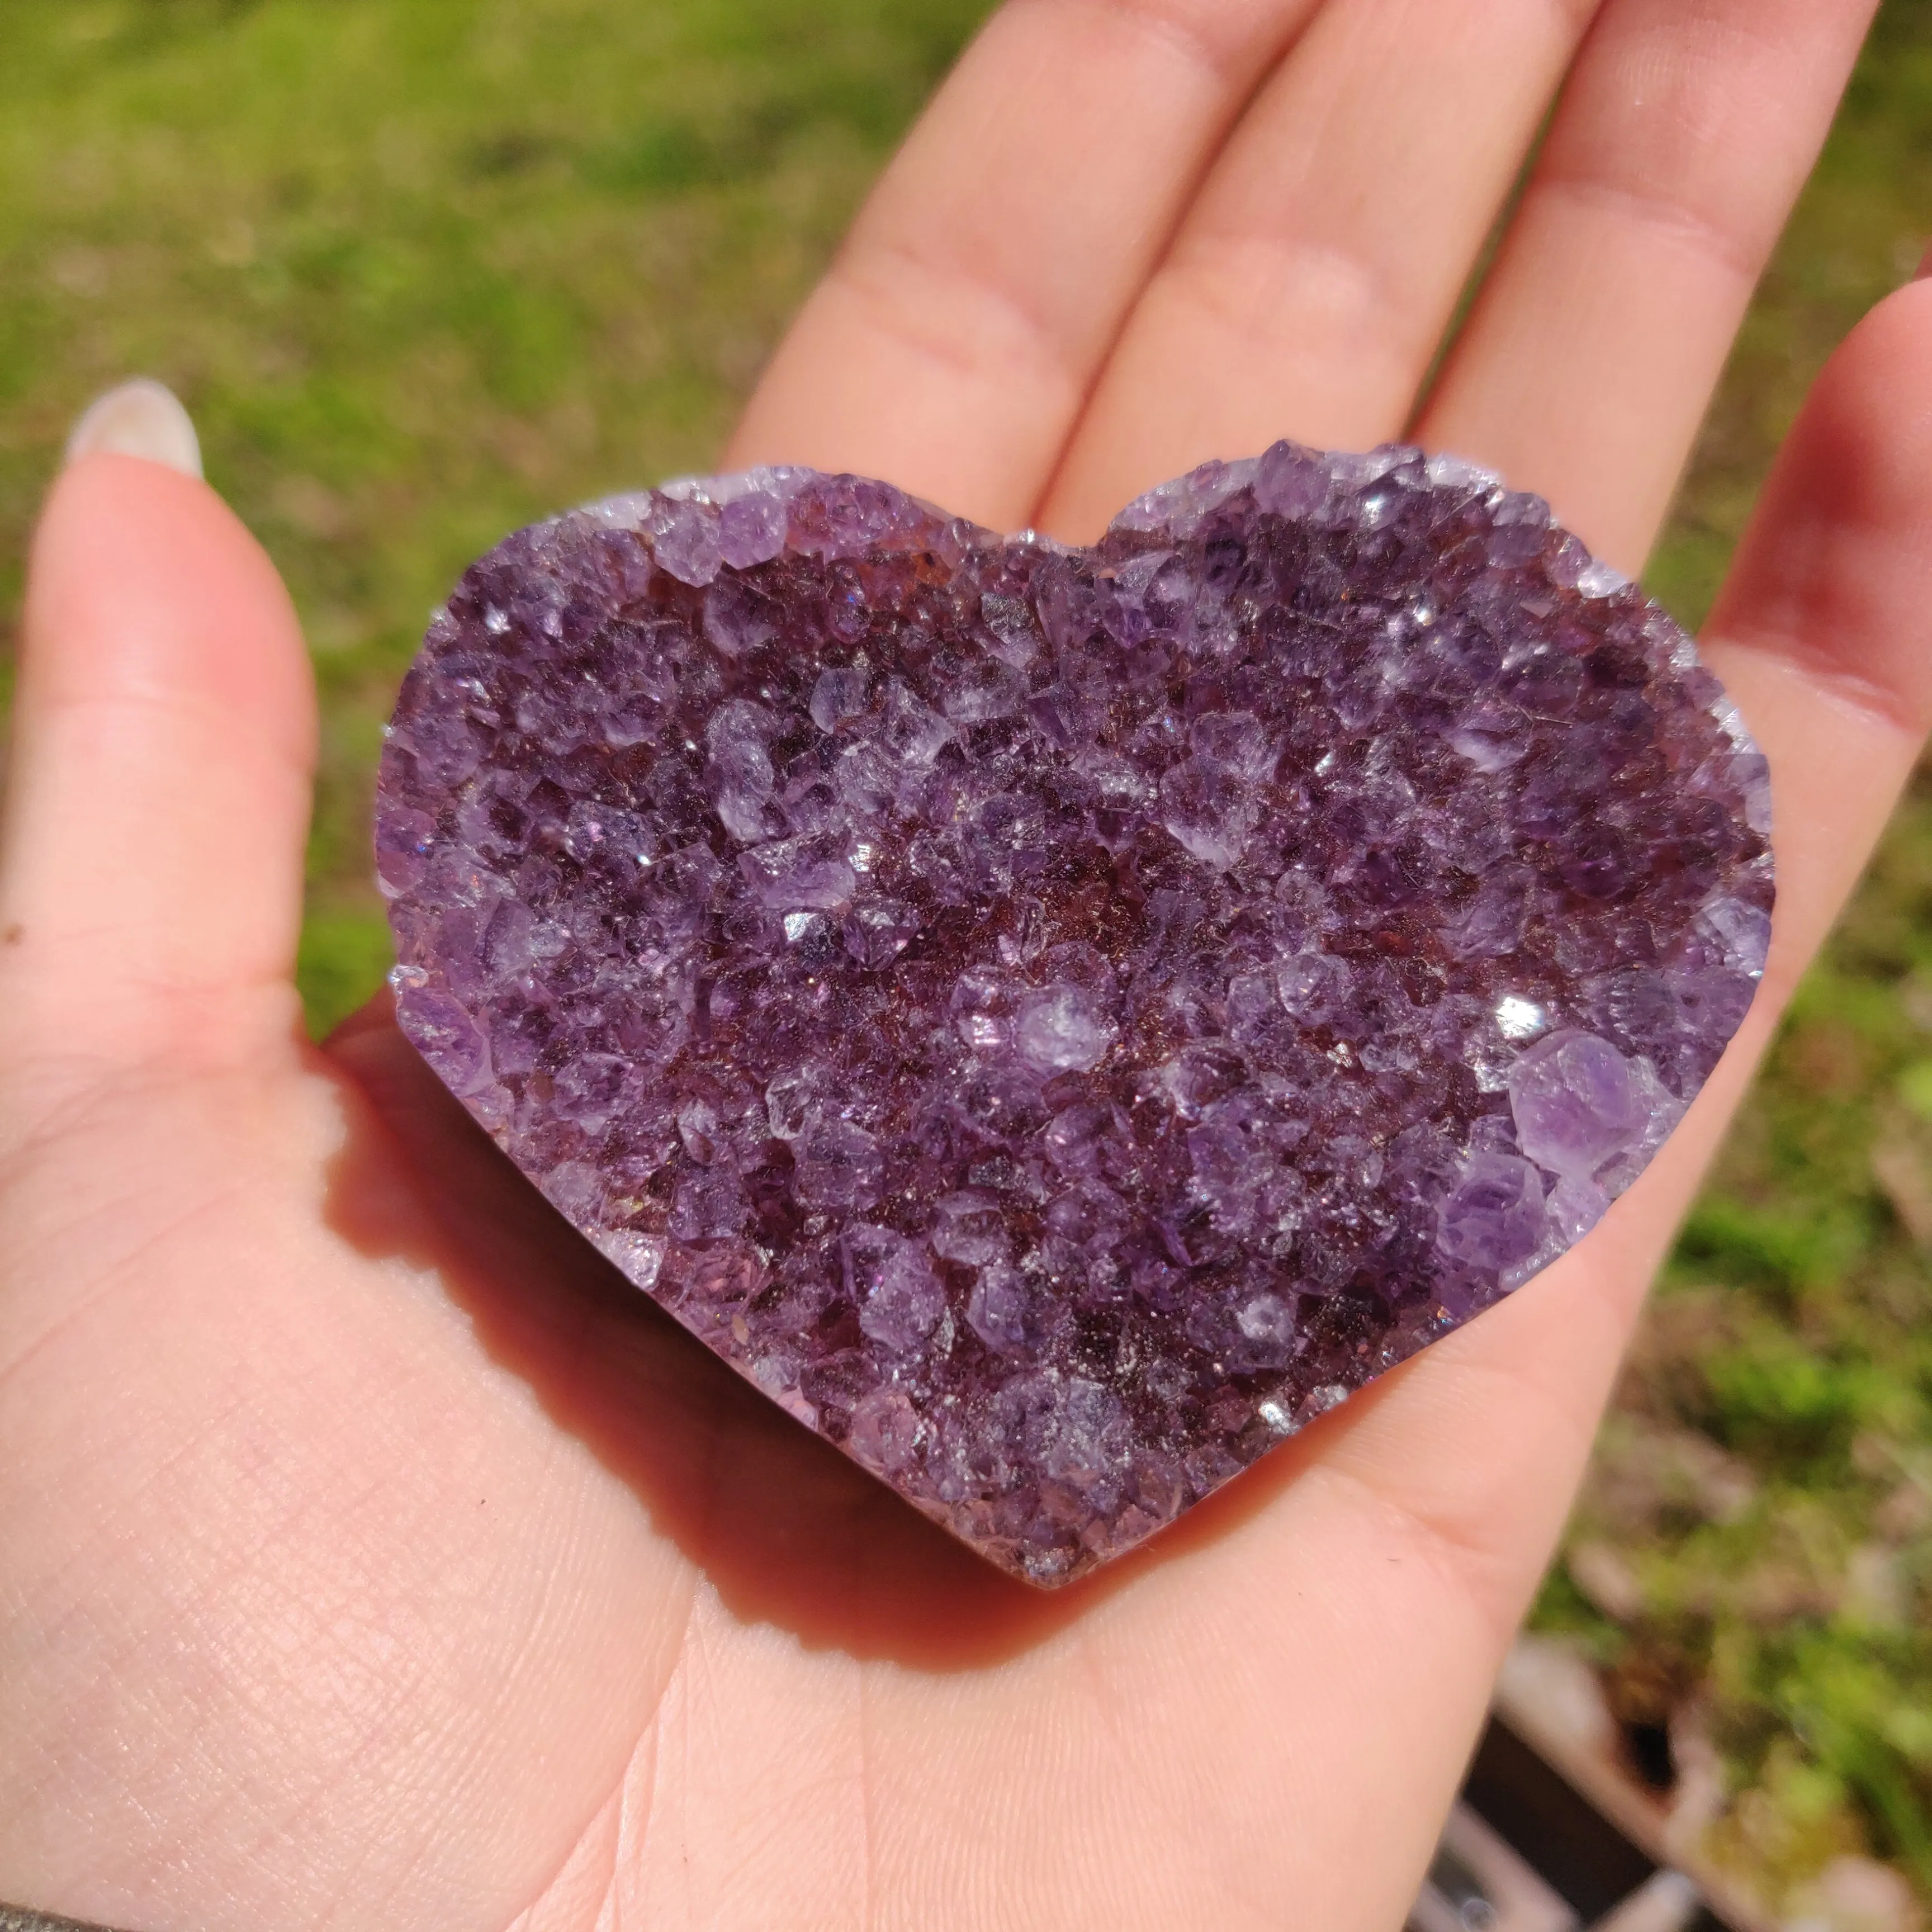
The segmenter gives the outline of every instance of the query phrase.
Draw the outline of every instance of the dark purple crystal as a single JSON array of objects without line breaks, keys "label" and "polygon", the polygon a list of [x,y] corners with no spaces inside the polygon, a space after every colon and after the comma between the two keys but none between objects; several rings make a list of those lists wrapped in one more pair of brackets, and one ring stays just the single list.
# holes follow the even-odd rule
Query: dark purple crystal
[{"label": "dark purple crystal", "polygon": [[1136,502],[1092,550],[992,535],[876,482],[792,469],[685,484],[576,512],[512,536],[467,572],[405,682],[382,763],[376,848],[397,939],[399,1019],[438,1074],[556,1205],[628,1275],[758,1386],[992,1560],[1038,1583],[1058,1583],[1143,1539],[1342,1397],[1522,1283],[1589,1229],[1666,1137],[1744,1016],[1764,963],[1773,894],[1765,764],[1683,633],[1526,497],[1467,465],[1402,448],[1327,458],[1283,443],[1255,461],[1211,465]]}]

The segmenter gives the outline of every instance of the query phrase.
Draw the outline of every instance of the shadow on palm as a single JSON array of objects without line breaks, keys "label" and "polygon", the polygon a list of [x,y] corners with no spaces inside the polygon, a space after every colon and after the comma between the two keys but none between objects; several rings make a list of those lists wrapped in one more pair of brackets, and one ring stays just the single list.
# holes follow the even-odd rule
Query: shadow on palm
[{"label": "shadow on palm", "polygon": [[[1307,1460],[1309,1438],[1238,1480],[1144,1550],[1064,1591],[1048,1594],[1012,1580],[974,1554],[751,1387],[595,1252],[475,1124],[395,1029],[386,995],[345,1024],[327,1049],[367,1094],[394,1141],[353,1131],[330,1173],[326,1214],[333,1229],[364,1255],[434,1270],[494,1360],[527,1384],[557,1426],[585,1443],[645,1504],[652,1526],[699,1570],[736,1618],[787,1629],[808,1645],[940,1672],[992,1666],[1053,1636],[1152,1565],[1176,1560],[1264,1506]],[[1312,1432],[1324,1442],[1352,1420],[1337,1414]]]}]

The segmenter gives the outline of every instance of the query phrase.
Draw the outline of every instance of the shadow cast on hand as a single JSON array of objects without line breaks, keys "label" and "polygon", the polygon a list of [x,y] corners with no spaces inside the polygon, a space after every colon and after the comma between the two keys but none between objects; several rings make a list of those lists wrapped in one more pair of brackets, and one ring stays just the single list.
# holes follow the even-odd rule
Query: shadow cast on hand
[{"label": "shadow cast on hand", "polygon": [[[1009,1577],[940,1529],[738,1376],[595,1252],[472,1121],[394,1027],[386,998],[350,1022],[328,1045],[328,1058],[359,1088],[381,1123],[350,1110],[350,1133],[329,1173],[325,1213],[334,1231],[364,1254],[434,1270],[494,1359],[528,1384],[555,1424],[583,1442],[643,1501],[654,1529],[680,1548],[737,1618],[784,1628],[808,1645],[937,1671],[994,1665],[1052,1636],[1141,1576],[1221,1538],[1292,1482],[1310,1445],[1304,1437],[1198,1506],[1148,1546],[1063,1591],[1042,1592]],[[1337,1414],[1310,1432],[1325,1439],[1344,1418]]]}]

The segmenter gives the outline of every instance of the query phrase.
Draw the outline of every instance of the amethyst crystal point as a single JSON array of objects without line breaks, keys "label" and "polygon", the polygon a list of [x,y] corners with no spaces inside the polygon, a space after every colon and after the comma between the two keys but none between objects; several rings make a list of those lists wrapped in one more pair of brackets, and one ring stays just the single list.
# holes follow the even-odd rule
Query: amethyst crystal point
[{"label": "amethyst crystal point", "polygon": [[1136,502],[1092,550],[991,535],[878,483],[792,469],[682,484],[572,513],[513,536],[468,572],[406,681],[382,763],[376,848],[398,946],[398,1018],[439,1076],[560,1210],[635,1282],[778,1402],[994,1562],[1040,1584],[1063,1582],[1155,1532],[1306,1420],[1526,1280],[1590,1228],[1660,1145],[1743,1017],[1764,962],[1772,892],[1765,764],[1677,627],[1526,497],[1469,466],[1402,448],[1327,458],[1283,443],[1256,461],[1208,466]]}]

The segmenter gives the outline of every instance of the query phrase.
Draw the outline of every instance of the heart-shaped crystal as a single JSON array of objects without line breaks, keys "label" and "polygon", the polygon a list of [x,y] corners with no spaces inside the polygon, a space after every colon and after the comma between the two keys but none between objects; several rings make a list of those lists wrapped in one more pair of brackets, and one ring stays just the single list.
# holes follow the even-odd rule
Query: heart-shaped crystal
[{"label": "heart-shaped crystal", "polygon": [[1326,457],[1284,443],[1254,461],[1211,465],[1136,502],[1090,550],[987,532],[877,482],[790,469],[682,484],[572,513],[513,536],[468,572],[406,680],[382,761],[376,843],[397,940],[399,1020],[442,1079],[554,1203],[633,1280],[779,1403],[996,1563],[1054,1584],[1142,1540],[1318,1413],[1520,1284],[1586,1232],[1657,1150],[1742,1020],[1763,965],[1773,898],[1765,764],[1678,627],[1523,496],[1468,465],[1404,448]]}]

